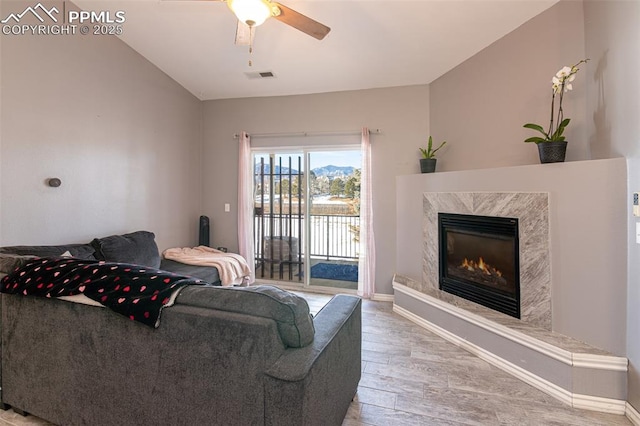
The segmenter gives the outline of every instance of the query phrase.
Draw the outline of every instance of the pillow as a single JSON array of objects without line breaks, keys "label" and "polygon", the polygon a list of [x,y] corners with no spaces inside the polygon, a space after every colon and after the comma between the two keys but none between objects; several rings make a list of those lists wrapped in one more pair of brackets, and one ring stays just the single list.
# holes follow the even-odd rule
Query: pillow
[{"label": "pillow", "polygon": [[99,260],[121,263],[130,263],[159,269],[161,260],[156,242],[154,233],[146,231],[138,231],[132,233],[121,235],[114,235],[103,238],[97,238],[92,241],[91,245],[95,250],[95,257]]},{"label": "pillow", "polygon": [[187,286],[179,294],[176,302],[180,304],[269,318],[276,321],[281,339],[286,346],[297,348],[304,347],[313,342],[315,330],[308,304],[305,299],[287,291],[268,285],[247,287]]},{"label": "pillow", "polygon": [[11,254],[4,253],[0,253],[0,273],[9,274],[22,267],[32,260],[38,258],[35,256],[27,256]]}]

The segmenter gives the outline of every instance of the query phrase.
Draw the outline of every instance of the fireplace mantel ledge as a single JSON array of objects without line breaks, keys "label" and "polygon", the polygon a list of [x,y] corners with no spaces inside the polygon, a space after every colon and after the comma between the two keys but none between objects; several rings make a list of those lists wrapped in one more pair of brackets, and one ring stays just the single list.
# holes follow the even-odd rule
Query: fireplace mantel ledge
[{"label": "fireplace mantel ledge", "polygon": [[627,360],[569,337],[523,323],[517,319],[498,313],[499,322],[461,308],[411,288],[412,279],[396,274],[393,279],[394,297],[394,312],[431,331],[537,388],[573,407],[618,414],[625,414]]}]

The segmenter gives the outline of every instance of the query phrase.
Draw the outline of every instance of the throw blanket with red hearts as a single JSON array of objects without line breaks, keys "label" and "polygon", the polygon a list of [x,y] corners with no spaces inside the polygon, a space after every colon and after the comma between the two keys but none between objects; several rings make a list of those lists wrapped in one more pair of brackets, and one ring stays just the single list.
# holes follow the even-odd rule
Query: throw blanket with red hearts
[{"label": "throw blanket with red hearts", "polygon": [[0,292],[52,298],[82,294],[95,301],[131,319],[152,327],[158,327],[161,312],[164,307],[171,306],[180,289],[188,285],[206,285],[204,281],[137,265],[68,258],[37,258],[3,278],[0,284]]}]

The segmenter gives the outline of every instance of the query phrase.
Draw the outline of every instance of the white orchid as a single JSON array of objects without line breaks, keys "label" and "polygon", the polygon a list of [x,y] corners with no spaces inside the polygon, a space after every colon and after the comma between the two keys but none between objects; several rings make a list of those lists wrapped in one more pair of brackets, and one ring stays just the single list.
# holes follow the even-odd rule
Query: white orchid
[{"label": "white orchid", "polygon": [[580,62],[572,67],[566,66],[559,70],[556,74],[552,79],[552,87],[554,93],[560,93],[564,90],[566,92],[572,90],[572,86],[570,83],[575,80],[575,75],[579,69],[577,66],[581,63],[587,60]]},{"label": "white orchid", "polygon": [[[551,81],[552,85],[551,119],[549,129],[546,133],[540,125],[529,123],[525,124],[523,127],[535,130],[543,134],[545,138],[539,137],[530,137],[524,141],[537,143],[556,141],[565,141],[563,134],[564,130],[570,122],[570,118],[564,119],[562,105],[564,93],[572,90],[572,83],[575,79],[575,75],[579,70],[578,65],[585,63],[590,59],[584,59],[571,67],[565,66],[558,71]],[[556,94],[559,96],[559,105],[556,124],[554,129],[555,101]]]},{"label": "white orchid", "polygon": [[574,67],[570,67],[566,66],[561,69],[556,75],[558,78],[562,78],[565,77],[565,78],[571,74]]}]

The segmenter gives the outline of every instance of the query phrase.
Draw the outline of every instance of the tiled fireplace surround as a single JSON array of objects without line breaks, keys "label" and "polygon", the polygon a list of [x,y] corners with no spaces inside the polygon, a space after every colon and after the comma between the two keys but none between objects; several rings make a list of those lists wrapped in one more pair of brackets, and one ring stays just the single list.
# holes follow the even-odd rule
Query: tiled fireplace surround
[{"label": "tiled fireplace surround", "polygon": [[[579,292],[592,286],[600,292],[606,283],[579,283],[585,279],[579,273],[574,281],[560,266],[574,262],[567,256],[561,256],[566,248],[560,240],[575,235],[575,243],[584,248],[585,241],[598,242],[581,234],[590,231],[584,225],[612,226],[610,235],[614,240],[625,237],[618,224],[606,222],[618,217],[614,210],[623,209],[626,180],[624,159],[514,167],[509,168],[399,177],[397,181],[398,203],[398,271],[394,278],[395,311],[565,402],[576,407],[621,414],[625,413],[627,359],[614,353],[615,341],[608,346],[584,335],[570,337],[573,322],[579,321],[585,312],[580,304],[574,319],[566,315],[573,310],[571,303],[592,303]],[[438,212],[519,218],[521,319],[516,319],[444,292],[438,289],[438,241],[437,216]],[[585,266],[592,262],[599,268],[624,268],[625,262],[589,257]],[[625,302],[619,286],[611,286],[612,290],[604,304],[618,305]],[[418,248],[419,254],[409,258],[420,263],[419,270],[407,259],[407,251]],[[409,238],[411,224],[423,230],[416,238]],[[605,203],[604,208],[584,210],[591,202]],[[595,304],[585,308],[597,317],[602,310]],[[571,221],[570,230],[557,231],[566,221]],[[581,195],[590,197],[578,206],[575,202]],[[561,296],[575,290],[574,301]],[[593,247],[592,254],[597,257],[604,248]],[[582,220],[585,225],[578,224],[581,214],[593,220]],[[529,176],[544,173],[536,182]],[[610,332],[625,332],[623,328]],[[562,319],[554,322],[554,316]]]},{"label": "tiled fireplace surround", "polygon": [[492,316],[494,311],[450,294],[439,290],[439,271],[438,212],[461,214],[518,218],[519,224],[521,321],[551,331],[551,306],[548,225],[548,193],[532,193],[458,192],[456,193],[424,193],[423,248],[423,279],[417,290],[435,297],[443,301],[470,311],[482,310],[484,316]]}]

